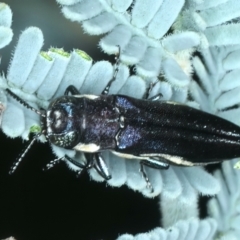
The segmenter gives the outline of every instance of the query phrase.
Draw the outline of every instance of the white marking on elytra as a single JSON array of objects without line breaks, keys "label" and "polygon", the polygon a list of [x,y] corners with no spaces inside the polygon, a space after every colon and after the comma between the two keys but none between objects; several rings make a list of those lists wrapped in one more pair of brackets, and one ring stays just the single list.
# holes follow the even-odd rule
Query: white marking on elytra
[{"label": "white marking on elytra", "polygon": [[88,94],[85,94],[81,95],[73,95],[74,97],[79,98],[85,98],[83,97],[93,100],[99,98],[100,96]]},{"label": "white marking on elytra", "polygon": [[97,152],[100,148],[100,146],[93,143],[86,144],[80,143],[78,143],[73,149],[78,151],[87,152]]},{"label": "white marking on elytra", "polygon": [[130,154],[115,152],[117,151],[111,151],[112,153],[120,157],[130,159],[134,159],[145,160],[149,160],[149,157],[142,157]]},{"label": "white marking on elytra", "polygon": [[[184,158],[177,156],[173,156],[166,154],[155,154],[157,153],[149,154],[141,154],[138,156],[130,154],[115,152],[116,151],[112,151],[112,153],[120,157],[130,159],[148,160],[149,160],[154,157],[159,157],[165,159],[178,165],[191,166],[197,165],[195,164],[197,163],[193,163],[184,159]],[[201,165],[200,163],[199,165]]]},{"label": "white marking on elytra", "polygon": [[154,154],[142,154],[139,156],[148,157],[159,157],[165,159],[178,165],[191,166],[197,165],[195,163],[188,161],[185,159],[179,156],[170,155],[166,154],[158,154],[152,153]]},{"label": "white marking on elytra", "polygon": [[164,103],[175,105],[181,105],[185,106],[185,104],[180,103],[172,101],[167,101]]}]

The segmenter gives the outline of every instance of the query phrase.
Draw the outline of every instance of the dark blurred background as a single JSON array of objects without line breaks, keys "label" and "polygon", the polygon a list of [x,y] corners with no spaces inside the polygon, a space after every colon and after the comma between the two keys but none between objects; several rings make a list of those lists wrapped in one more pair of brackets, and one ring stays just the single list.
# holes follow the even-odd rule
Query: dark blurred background
[{"label": "dark blurred background", "polygon": [[[97,183],[89,179],[88,174],[83,174],[80,178],[76,178],[76,174],[68,169],[63,162],[45,173],[41,170],[51,160],[55,158],[47,144],[36,143],[12,176],[8,175],[11,166],[26,145],[21,139],[10,139],[0,132],[1,159],[0,174],[0,239],[13,236],[18,240],[45,240],[49,239],[54,240],[89,239],[93,240],[108,239],[115,239],[120,235],[126,233],[135,234],[148,231],[159,226],[160,218],[158,198],[148,199],[124,186],[120,188],[112,188],[103,183]],[[12,26],[14,37],[10,45],[0,50],[1,62],[0,71],[6,73],[12,52],[21,32],[29,26],[38,26],[44,34],[44,45],[43,50],[47,51],[51,47],[62,47],[67,51],[77,48],[86,51],[94,60],[115,59],[102,53],[97,45],[99,38],[91,37],[83,33],[80,25],[64,18],[59,7],[54,0],[23,0],[19,1],[13,0],[6,0],[13,12],[13,21]]]}]

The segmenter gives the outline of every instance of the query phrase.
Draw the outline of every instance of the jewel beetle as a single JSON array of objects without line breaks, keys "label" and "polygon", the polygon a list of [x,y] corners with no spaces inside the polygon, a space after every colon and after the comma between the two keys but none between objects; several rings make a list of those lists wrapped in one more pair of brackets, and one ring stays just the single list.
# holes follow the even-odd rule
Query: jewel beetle
[{"label": "jewel beetle", "polygon": [[[32,141],[28,147],[9,172],[13,173],[24,156],[32,144],[41,134],[45,135],[49,142],[57,146],[67,149],[72,149],[83,152],[87,160],[87,164],[82,164],[67,156],[63,158],[75,165],[81,170],[88,169],[93,167],[105,180],[109,180],[111,175],[103,158],[100,153],[107,150],[121,157],[129,159],[137,159],[140,163],[140,169],[148,185],[150,184],[144,169],[144,165],[158,169],[167,169],[170,164],[182,166],[189,166],[206,165],[220,162],[233,158],[240,157],[240,127],[226,120],[219,117],[176,102],[164,101],[159,100],[160,94],[148,99],[151,86],[144,99],[138,99],[123,95],[109,95],[108,92],[111,85],[115,78],[114,76],[102,93],[101,95],[92,95],[82,94],[73,86],[69,86],[66,90],[64,96],[58,98],[52,101],[47,110],[36,110],[8,89],[6,89],[7,92],[25,106],[42,116],[43,130]],[[48,169],[52,166],[61,159],[57,159],[48,164]]]},{"label": "jewel beetle", "polygon": [[[115,154],[122,157],[132,159],[139,159],[144,177],[143,165],[161,169],[168,168],[169,164],[188,166],[205,165],[219,162],[240,156],[240,127],[226,120],[216,116],[179,103],[162,101],[151,99],[137,99],[123,95],[81,95],[74,86],[69,86],[66,90],[65,95],[52,101],[45,113],[41,111],[43,125],[43,133],[51,143],[63,148],[72,149],[86,153],[87,165],[82,165],[66,156],[65,158],[82,169],[86,169],[93,167],[107,180],[111,178],[110,174],[104,160],[101,156],[102,151],[109,150]],[[17,99],[16,95],[7,89],[8,93]],[[18,164],[15,164],[11,171],[13,172]],[[26,107],[29,104],[24,103]]]}]

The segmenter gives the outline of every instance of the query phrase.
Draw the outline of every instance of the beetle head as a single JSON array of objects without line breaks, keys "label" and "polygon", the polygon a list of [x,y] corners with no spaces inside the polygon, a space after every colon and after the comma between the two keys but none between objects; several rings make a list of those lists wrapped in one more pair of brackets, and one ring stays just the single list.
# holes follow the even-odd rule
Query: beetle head
[{"label": "beetle head", "polygon": [[74,98],[67,96],[61,97],[53,101],[49,106],[47,111],[41,110],[36,109],[30,105],[25,101],[19,97],[9,89],[6,89],[6,92],[24,106],[29,109],[41,116],[42,127],[42,131],[35,135],[24,151],[13,165],[9,173],[11,174],[15,171],[19,164],[22,160],[33,144],[41,135],[45,135],[45,137],[49,139],[50,142],[58,146],[71,149],[77,144],[80,135],[80,131],[77,127],[76,121],[74,117],[74,112],[76,112],[75,108],[76,104],[74,104]]},{"label": "beetle head", "polygon": [[46,136],[52,144],[59,146],[64,148],[71,149],[78,143],[80,132],[79,125],[76,118],[76,108],[74,102],[74,98],[70,96],[65,96],[57,99],[51,103],[46,112]]}]

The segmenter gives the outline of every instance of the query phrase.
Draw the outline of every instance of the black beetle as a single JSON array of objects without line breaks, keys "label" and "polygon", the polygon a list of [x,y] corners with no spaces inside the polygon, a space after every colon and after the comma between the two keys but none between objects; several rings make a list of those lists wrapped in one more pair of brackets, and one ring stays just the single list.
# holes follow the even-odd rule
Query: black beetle
[{"label": "black beetle", "polygon": [[[35,140],[38,137],[42,134],[53,144],[66,149],[73,149],[84,152],[87,160],[87,164],[82,164],[66,156],[63,158],[80,168],[79,174],[82,169],[87,169],[94,167],[105,180],[109,180],[111,176],[105,163],[101,155],[102,151],[109,150],[115,154],[124,158],[137,159],[140,161],[141,171],[148,185],[151,186],[144,170],[143,165],[159,169],[166,169],[171,164],[186,166],[206,165],[220,162],[224,160],[240,157],[240,127],[226,120],[216,116],[179,103],[167,101],[158,101],[160,94],[154,97],[148,99],[149,93],[153,85],[151,85],[146,95],[146,99],[137,99],[123,95],[108,95],[109,89],[116,76],[117,69],[113,78],[106,87],[101,95],[81,95],[77,89],[73,86],[69,86],[66,90],[64,96],[58,98],[52,101],[46,111],[38,111],[33,108],[8,89],[6,91],[24,105],[42,116],[43,131],[34,138],[25,151],[12,168],[10,173],[14,172],[19,163]],[[61,159],[57,159],[48,164],[48,169],[52,166]]]},{"label": "black beetle", "polygon": [[[144,173],[142,165],[146,165],[155,168],[168,168],[168,164],[188,166],[205,165],[219,162],[240,156],[240,127],[228,121],[214,115],[195,109],[191,107],[173,102],[156,101],[145,99],[136,99],[128,96],[120,95],[80,95],[75,87],[69,86],[66,90],[65,95],[52,101],[45,113],[39,112],[42,116],[44,125],[42,134],[44,134],[51,143],[63,148],[85,152],[88,163],[83,165],[66,156],[65,159],[76,165],[82,169],[87,169],[93,167],[107,180],[111,178],[107,168],[100,154],[102,151],[109,150],[122,157],[136,159],[140,160],[141,168],[143,174],[146,180],[146,174]],[[23,103],[16,95],[7,89],[7,92]],[[13,166],[11,173],[15,170],[19,162]],[[32,109],[26,102],[24,105]],[[69,93],[74,94],[69,97]]]}]

